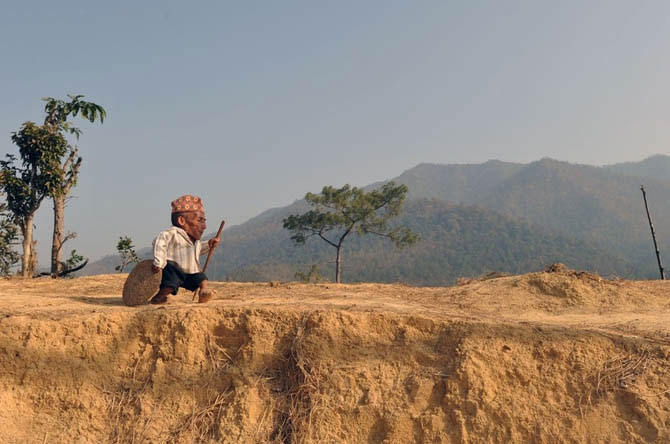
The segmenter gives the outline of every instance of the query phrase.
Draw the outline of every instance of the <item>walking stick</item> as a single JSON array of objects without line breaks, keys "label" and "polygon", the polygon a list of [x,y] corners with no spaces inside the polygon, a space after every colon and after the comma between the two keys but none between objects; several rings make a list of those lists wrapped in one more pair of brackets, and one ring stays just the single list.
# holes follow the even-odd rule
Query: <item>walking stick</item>
[{"label": "walking stick", "polygon": [[[202,270],[203,274],[205,271],[210,261],[210,259],[215,248],[210,248],[212,249],[209,249],[205,264]],[[215,237],[215,239],[220,240],[221,235],[225,224],[225,220],[223,221],[222,221],[218,231]],[[194,293],[194,295],[192,301],[196,301],[195,300],[199,293],[200,289],[200,287],[198,287]]]}]

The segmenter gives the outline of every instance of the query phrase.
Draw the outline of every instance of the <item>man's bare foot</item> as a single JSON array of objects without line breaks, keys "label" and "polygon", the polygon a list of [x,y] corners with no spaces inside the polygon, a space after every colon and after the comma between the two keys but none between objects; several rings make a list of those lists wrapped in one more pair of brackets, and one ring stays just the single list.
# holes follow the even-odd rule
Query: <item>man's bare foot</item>
[{"label": "man's bare foot", "polygon": [[198,303],[204,303],[208,302],[214,298],[215,292],[214,290],[208,290],[202,291],[202,290],[199,292]]},{"label": "man's bare foot", "polygon": [[172,294],[174,291],[174,289],[170,287],[163,287],[159,289],[158,293],[151,298],[150,301],[151,304],[164,304],[169,303],[168,299],[168,295]]},{"label": "man's bare foot", "polygon": [[162,295],[158,294],[151,298],[150,303],[153,304],[157,305],[158,304],[166,304],[168,301],[168,296],[166,295]]}]

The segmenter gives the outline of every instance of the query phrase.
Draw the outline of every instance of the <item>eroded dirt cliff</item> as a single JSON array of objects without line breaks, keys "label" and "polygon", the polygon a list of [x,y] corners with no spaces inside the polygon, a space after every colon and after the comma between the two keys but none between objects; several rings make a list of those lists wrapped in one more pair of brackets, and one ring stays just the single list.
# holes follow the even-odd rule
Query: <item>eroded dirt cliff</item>
[{"label": "eroded dirt cliff", "polygon": [[629,443],[670,442],[670,286],[664,282],[605,281],[598,276],[561,269],[551,273],[538,273],[471,282],[451,288],[415,288],[401,285],[267,284],[214,283],[218,299],[207,305],[192,304],[188,294],[180,294],[167,306],[124,307],[119,300],[125,275],[105,275],[62,281],[0,281],[0,441],[10,443],[76,442],[161,443],[223,442],[480,443],[502,442],[523,443]]}]

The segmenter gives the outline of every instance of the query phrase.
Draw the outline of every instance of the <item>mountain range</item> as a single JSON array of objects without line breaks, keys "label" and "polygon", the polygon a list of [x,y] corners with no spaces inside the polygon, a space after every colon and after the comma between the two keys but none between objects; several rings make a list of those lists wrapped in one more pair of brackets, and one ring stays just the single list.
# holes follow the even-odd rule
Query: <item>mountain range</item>
[{"label": "mountain range", "polygon": [[[369,281],[406,283],[418,285],[447,285],[462,277],[476,276],[491,272],[521,273],[540,269],[554,262],[562,262],[570,267],[628,278],[656,278],[658,271],[640,187],[646,188],[660,246],[670,245],[670,202],[663,196],[670,196],[670,156],[657,155],[641,161],[599,167],[573,164],[545,158],[527,165],[494,160],[481,164],[457,165],[419,164],[390,180],[407,185],[410,190],[403,215],[395,222],[410,227],[422,237],[416,245],[400,250],[391,243],[375,237],[352,238],[344,244],[343,280],[349,282]],[[307,210],[306,202],[299,200],[288,206],[268,210],[244,223],[225,230],[223,243],[213,256],[208,271],[210,279],[251,281],[294,280],[297,272],[305,273],[314,266],[321,277],[332,278],[335,249],[317,239],[312,239],[302,246],[293,245],[288,231],[282,228],[282,218]],[[111,255],[87,266],[87,274],[111,273],[119,262],[118,255]],[[139,256],[149,257],[150,249],[142,249]],[[373,188],[382,184],[377,182],[365,188]]]}]

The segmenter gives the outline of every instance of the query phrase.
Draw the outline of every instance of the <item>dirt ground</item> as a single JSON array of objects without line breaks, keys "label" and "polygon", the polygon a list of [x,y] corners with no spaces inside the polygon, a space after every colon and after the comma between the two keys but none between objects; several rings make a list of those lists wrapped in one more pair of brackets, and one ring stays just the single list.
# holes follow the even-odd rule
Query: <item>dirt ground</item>
[{"label": "dirt ground", "polygon": [[472,281],[449,288],[424,288],[383,284],[213,283],[217,298],[209,304],[195,304],[184,290],[166,306],[124,307],[120,301],[125,275],[104,275],[65,280],[4,280],[0,285],[0,443],[266,443],[661,443],[670,442],[670,284],[662,281],[605,280],[598,276],[559,268],[555,271]]}]

